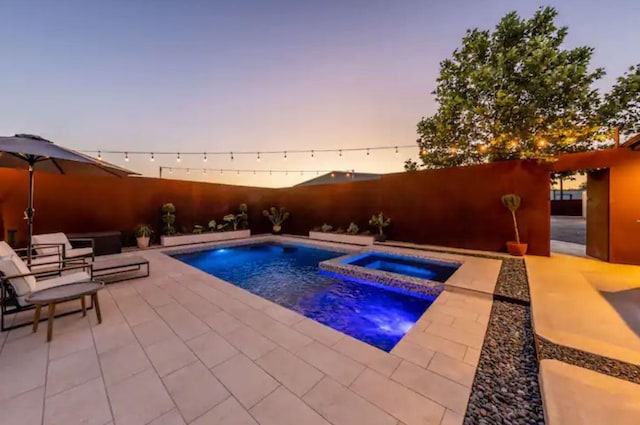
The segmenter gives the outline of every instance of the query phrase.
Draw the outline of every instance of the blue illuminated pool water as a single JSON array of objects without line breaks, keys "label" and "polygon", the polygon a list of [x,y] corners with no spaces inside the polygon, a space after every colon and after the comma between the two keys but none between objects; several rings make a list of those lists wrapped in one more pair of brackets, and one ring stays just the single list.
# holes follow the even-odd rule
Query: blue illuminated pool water
[{"label": "blue illuminated pool water", "polygon": [[456,264],[446,263],[433,260],[408,257],[373,252],[345,260],[344,263],[367,268],[395,273],[439,282],[444,282],[460,267]]},{"label": "blue illuminated pool water", "polygon": [[431,304],[434,300],[393,289],[319,274],[318,263],[344,254],[310,247],[267,243],[204,251],[174,256],[181,261],[304,315],[333,328],[386,351],[390,351]]}]

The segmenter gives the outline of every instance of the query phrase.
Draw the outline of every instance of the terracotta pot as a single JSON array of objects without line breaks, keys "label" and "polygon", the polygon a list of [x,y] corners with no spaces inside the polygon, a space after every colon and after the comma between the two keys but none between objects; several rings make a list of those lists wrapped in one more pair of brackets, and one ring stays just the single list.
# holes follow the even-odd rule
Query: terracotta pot
[{"label": "terracotta pot", "polygon": [[273,233],[278,234],[276,233],[280,233],[281,229],[281,226],[279,225],[274,225],[272,228]]},{"label": "terracotta pot", "polygon": [[138,237],[136,238],[137,242],[137,245],[139,249],[145,249],[149,247],[149,243],[150,239],[149,237]]},{"label": "terracotta pot", "polygon": [[509,241],[506,245],[507,245],[507,251],[513,256],[523,256],[527,253],[528,244],[524,243],[519,243],[519,244],[513,241]]}]

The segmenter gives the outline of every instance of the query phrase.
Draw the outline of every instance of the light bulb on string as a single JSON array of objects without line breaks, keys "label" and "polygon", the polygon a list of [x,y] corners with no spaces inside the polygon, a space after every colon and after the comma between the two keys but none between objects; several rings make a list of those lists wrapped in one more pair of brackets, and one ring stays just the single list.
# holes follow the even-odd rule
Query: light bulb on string
[{"label": "light bulb on string", "polygon": [[223,175],[224,173],[222,169],[220,171],[220,175]]},{"label": "light bulb on string", "polygon": [[340,149],[339,152],[339,157],[342,157],[342,149]]},{"label": "light bulb on string", "polygon": [[150,157],[150,161],[153,162],[155,161],[154,153],[152,152]]},{"label": "light bulb on string", "polygon": [[288,152],[284,151],[284,158],[283,156],[284,160],[287,160],[287,153]]},{"label": "light bulb on string", "polygon": [[234,157],[233,152],[230,152],[230,160],[233,161],[234,159]]},{"label": "light bulb on string", "polygon": [[102,161],[102,158],[101,153],[102,152],[98,151],[98,160]]},{"label": "light bulb on string", "polygon": [[237,170],[237,175],[240,175],[240,170]]},{"label": "light bulb on string", "polygon": [[129,161],[129,157],[127,152],[125,152],[125,161],[127,162]]},{"label": "light bulb on string", "polygon": [[206,151],[203,155],[203,162],[207,162],[208,160]]},{"label": "light bulb on string", "polygon": [[181,162],[181,158],[180,153],[177,153],[176,161],[179,162]]},{"label": "light bulb on string", "polygon": [[397,145],[395,148],[395,155],[397,156],[399,153]]},{"label": "light bulb on string", "polygon": [[314,150],[311,150],[311,158],[314,158],[315,154],[314,156]]},{"label": "light bulb on string", "polygon": [[173,169],[171,168],[169,168],[169,173],[172,174],[173,173]]},{"label": "light bulb on string", "polygon": [[190,174],[190,169],[188,168],[187,167],[186,174]]},{"label": "light bulb on string", "polygon": [[257,162],[260,162],[261,158],[260,156],[260,152],[258,152],[257,155]]},{"label": "light bulb on string", "polygon": [[253,171],[253,175],[256,175],[256,171],[254,169]]},{"label": "light bulb on string", "polygon": [[203,174],[207,174],[207,170],[205,169],[202,170]]},{"label": "light bulb on string", "polygon": [[332,171],[330,175],[333,179],[335,177],[335,173],[333,172]]},{"label": "light bulb on string", "polygon": [[269,171],[269,175],[271,176],[272,175],[272,171],[270,169]]},{"label": "light bulb on string", "polygon": [[370,154],[370,152],[369,148],[367,148],[366,153],[367,156],[371,155]]},{"label": "light bulb on string", "polygon": [[302,172],[301,170],[300,175],[303,176],[303,171]]}]

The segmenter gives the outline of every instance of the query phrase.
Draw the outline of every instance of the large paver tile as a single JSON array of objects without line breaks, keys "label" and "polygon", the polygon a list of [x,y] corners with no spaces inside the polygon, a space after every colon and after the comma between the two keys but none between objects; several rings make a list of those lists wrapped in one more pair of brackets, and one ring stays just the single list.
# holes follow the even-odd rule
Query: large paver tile
[{"label": "large paver tile", "polygon": [[0,423],[11,425],[29,425],[40,424],[42,421],[44,394],[44,387],[39,387],[19,395],[11,399],[0,402]]},{"label": "large paver tile", "polygon": [[436,353],[429,365],[428,369],[441,375],[449,379],[467,387],[471,387],[474,379],[476,368],[462,361],[452,358],[440,353]]},{"label": "large paver tile", "polygon": [[266,353],[276,348],[276,344],[256,331],[249,327],[246,326],[229,333],[224,337],[248,357],[254,360],[260,357]]},{"label": "large paver tile", "polygon": [[148,357],[151,361],[158,374],[162,377],[191,363],[195,362],[197,358],[187,346],[179,339],[173,336],[173,338],[154,344],[145,348]]},{"label": "large paver tile", "polygon": [[96,378],[100,377],[101,373],[97,354],[94,347],[76,352],[50,362],[48,367],[46,389],[46,396],[48,397],[68,389]]},{"label": "large paver tile", "polygon": [[241,328],[245,326],[242,322],[232,316],[228,313],[224,311],[218,311],[218,312],[207,315],[203,319],[212,329],[221,335],[225,335],[236,330]]},{"label": "large paver tile", "polygon": [[324,375],[315,368],[289,352],[279,347],[259,358],[256,362],[260,366],[296,395],[301,396],[314,386]]},{"label": "large paver tile", "polygon": [[174,409],[166,413],[150,422],[149,425],[185,425],[185,422],[177,409]]},{"label": "large paver tile", "polygon": [[447,409],[440,425],[463,425],[464,419],[464,415],[456,413],[448,409]]},{"label": "large paver tile", "polygon": [[473,366],[477,366],[478,365],[481,354],[481,350],[468,347],[464,357],[463,361]]},{"label": "large paver tile", "polygon": [[135,337],[129,326],[125,322],[119,323],[108,323],[102,322],[104,323],[93,328],[93,333],[96,347],[99,354],[103,353],[115,348],[125,345],[133,343],[136,341]]},{"label": "large paver tile", "polygon": [[103,425],[112,419],[110,408],[102,379],[98,378],[81,385],[76,386],[66,391],[57,394],[46,399],[45,403],[44,422],[45,425],[72,425],[76,424],[91,425]]},{"label": "large paver tile", "polygon": [[146,371],[133,376],[108,388],[110,402],[115,418],[115,422],[130,425],[138,425],[146,424],[152,420],[172,410],[175,406],[165,389],[161,381],[153,370],[150,369]]},{"label": "large paver tile", "polygon": [[302,398],[303,400],[330,421],[333,425],[348,425],[360,423],[370,425],[395,425],[398,421],[380,409],[354,393],[330,378],[326,377]]},{"label": "large paver tile", "polygon": [[320,323],[308,318],[306,318],[295,324],[293,328],[306,335],[328,346],[332,346],[345,336],[344,334]]},{"label": "large paver tile", "polygon": [[181,413],[184,419],[189,422],[200,416],[227,398],[230,394],[223,386],[201,362],[196,362],[166,376],[163,380],[166,387]]},{"label": "large paver tile", "polygon": [[187,344],[191,349],[209,369],[223,362],[237,354],[238,350],[236,348],[215,332],[211,331],[188,341]]},{"label": "large paver tile", "polygon": [[[58,335],[55,336],[49,344],[49,359],[52,360],[65,356],[69,354],[89,348],[94,346],[93,336],[90,328],[87,326],[80,329]],[[57,320],[55,324],[57,326]]]},{"label": "large paver tile", "polygon": [[171,338],[175,338],[175,334],[163,320],[157,320],[155,321],[151,321],[132,327],[133,332],[142,346],[146,347]]},{"label": "large paver tile", "polygon": [[178,304],[170,304],[157,308],[157,312],[167,323],[181,339],[186,340],[190,339],[207,332],[211,329],[208,326],[182,306]]},{"label": "large paver tile", "polygon": [[454,358],[462,360],[467,350],[467,346],[450,340],[433,334],[429,334],[425,332],[409,332],[404,338],[409,342],[416,344],[433,351],[442,353]]},{"label": "large paver tile", "polygon": [[424,332],[429,335],[435,335],[473,348],[480,349],[482,346],[484,339],[485,332],[472,329],[462,329],[457,327],[438,324],[433,324]]},{"label": "large paver tile", "polygon": [[2,358],[0,364],[0,401],[9,399],[17,395],[44,385],[46,376],[48,354],[46,348],[46,343],[39,338],[38,341],[43,347],[43,349],[32,349],[21,353],[13,349],[19,341],[10,341],[5,344],[2,353]]},{"label": "large paver tile", "polygon": [[245,408],[250,408],[268,394],[278,387],[279,383],[242,354],[239,354],[212,369],[215,375],[224,385],[238,400]]},{"label": "large paver tile", "polygon": [[151,364],[141,347],[136,343],[132,343],[117,348],[101,354],[99,358],[105,383],[108,386],[112,385],[149,368],[151,368]]},{"label": "large paver tile", "polygon": [[250,410],[261,425],[297,425],[301,424],[310,425],[331,425],[327,421],[293,394],[284,387],[280,387],[265,398]]},{"label": "large paver tile", "polygon": [[393,349],[391,353],[398,357],[409,361],[421,367],[427,367],[435,353],[434,351],[412,342],[407,339],[402,339]]},{"label": "large paver tile", "polygon": [[191,425],[259,425],[253,418],[238,402],[234,397],[228,397],[227,399],[194,421]]},{"label": "large paver tile", "polygon": [[370,345],[351,337],[345,337],[333,346],[334,349],[371,368],[386,376],[390,376],[400,363],[401,359]]},{"label": "large paver tile", "polygon": [[366,367],[343,354],[315,341],[303,347],[295,354],[331,377],[344,385],[350,385],[355,379]]},{"label": "large paver tile", "polygon": [[272,318],[288,326],[290,326],[306,318],[297,312],[293,311],[274,303],[272,303],[261,310]]},{"label": "large paver tile", "polygon": [[579,425],[583,424],[596,425],[636,425],[640,416],[640,385],[554,360],[542,360],[540,367],[541,387],[545,412],[545,417],[547,425]]},{"label": "large paver tile", "polygon": [[128,324],[132,327],[149,321],[156,321],[160,319],[154,310],[146,303],[142,297],[136,295],[117,302],[119,307]]},{"label": "large paver tile", "polygon": [[288,326],[274,320],[267,326],[262,327],[260,330],[261,333],[288,350],[294,351],[308,344],[313,341],[311,338],[295,330]]},{"label": "large paver tile", "polygon": [[391,378],[394,380],[424,396],[458,413],[463,414],[465,413],[470,392],[470,388],[466,387],[430,371],[424,369],[405,361],[403,362],[394,373]]},{"label": "large paver tile", "polygon": [[366,399],[376,406],[389,413],[407,425],[439,424],[444,414],[444,407],[379,374],[369,369],[363,372],[353,384],[350,389]]}]

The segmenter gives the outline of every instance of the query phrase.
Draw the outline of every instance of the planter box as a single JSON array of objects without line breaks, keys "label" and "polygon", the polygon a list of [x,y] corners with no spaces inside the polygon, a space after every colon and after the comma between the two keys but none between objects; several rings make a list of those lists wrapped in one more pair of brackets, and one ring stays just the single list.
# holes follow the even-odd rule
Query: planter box
[{"label": "planter box", "polygon": [[238,231],[216,232],[197,234],[191,234],[172,236],[161,236],[161,246],[173,246],[221,241],[236,239],[246,238],[250,237],[250,230],[236,230]]},{"label": "planter box", "polygon": [[358,245],[374,245],[374,235],[355,235],[331,233],[319,232],[313,231],[309,231],[309,237],[310,239],[326,241],[333,242],[344,243]]}]

